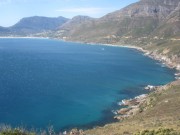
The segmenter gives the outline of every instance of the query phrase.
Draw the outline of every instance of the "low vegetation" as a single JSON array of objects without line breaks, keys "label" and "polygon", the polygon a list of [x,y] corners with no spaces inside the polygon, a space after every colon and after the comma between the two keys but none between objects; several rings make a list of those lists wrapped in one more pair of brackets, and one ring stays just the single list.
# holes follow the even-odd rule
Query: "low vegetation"
[{"label": "low vegetation", "polygon": [[144,130],[133,135],[180,135],[180,132],[175,131],[174,129],[167,129],[161,128],[157,130]]},{"label": "low vegetation", "polygon": [[25,131],[24,129],[16,128],[15,129],[9,128],[4,128],[6,129],[2,129],[0,132],[0,135],[36,135],[36,133],[34,132]]},{"label": "low vegetation", "polygon": [[103,127],[97,127],[93,129],[85,131],[85,135],[130,135],[134,134],[141,135],[154,135],[158,133],[158,134],[165,135],[179,135],[180,131],[180,105],[179,107],[180,101],[180,81],[177,81],[177,82],[170,85],[164,86],[166,87],[161,87],[156,91],[150,94],[146,101],[141,107],[141,111],[136,115],[119,122],[111,124],[109,124]]}]

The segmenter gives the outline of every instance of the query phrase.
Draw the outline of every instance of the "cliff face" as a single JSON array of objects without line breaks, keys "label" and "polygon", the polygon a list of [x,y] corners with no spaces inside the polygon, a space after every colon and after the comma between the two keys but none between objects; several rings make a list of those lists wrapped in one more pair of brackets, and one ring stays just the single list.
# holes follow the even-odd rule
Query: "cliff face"
[{"label": "cliff face", "polygon": [[153,34],[155,34],[157,36],[166,37],[170,37],[179,38],[180,36],[180,1],[178,5],[169,15],[168,14],[166,18],[159,26],[155,31]]},{"label": "cliff face", "polygon": [[125,17],[150,17],[159,18],[160,20],[160,21],[164,19],[175,9],[179,2],[179,0],[141,0],[141,1],[134,4],[128,6],[123,9],[110,14],[104,17],[105,18],[109,19],[110,18],[115,19]]}]

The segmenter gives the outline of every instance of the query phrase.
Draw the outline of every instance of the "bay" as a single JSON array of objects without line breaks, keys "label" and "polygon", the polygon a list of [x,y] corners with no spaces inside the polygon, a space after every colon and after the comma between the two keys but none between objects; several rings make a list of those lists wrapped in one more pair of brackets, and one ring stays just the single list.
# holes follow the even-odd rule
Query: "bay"
[{"label": "bay", "polygon": [[117,108],[117,102],[121,100],[130,98],[146,92],[143,87],[147,85],[162,85],[174,80],[174,71],[166,67],[162,67],[158,62],[144,56],[139,52],[133,49],[98,45],[89,45],[77,43],[65,42],[56,40],[44,39],[21,39],[15,38],[11,39],[5,38],[7,39],[0,39],[0,123],[5,123],[14,126],[18,126],[23,125],[29,128],[46,128],[50,125],[53,125],[56,130],[62,130],[73,127],[85,127],[98,125],[113,121],[113,114],[110,110]]}]

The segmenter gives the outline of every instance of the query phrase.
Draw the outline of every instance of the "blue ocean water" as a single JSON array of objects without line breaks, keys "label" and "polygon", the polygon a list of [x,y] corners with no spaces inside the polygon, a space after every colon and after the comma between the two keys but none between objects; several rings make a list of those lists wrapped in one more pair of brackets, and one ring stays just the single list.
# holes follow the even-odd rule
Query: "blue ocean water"
[{"label": "blue ocean water", "polygon": [[22,125],[26,126],[29,128],[46,128],[50,125],[53,125],[56,130],[62,130],[64,128],[95,124],[94,125],[109,121],[112,117],[113,113],[110,112],[116,106],[116,102],[126,98],[130,98],[146,92],[142,88],[148,84],[153,85],[160,85],[174,80],[174,71],[162,66],[155,61],[149,58],[144,56],[139,52],[135,50],[126,48],[115,47],[95,45],[89,45],[74,43],[45,39],[0,39],[0,123],[5,123],[13,126]]}]

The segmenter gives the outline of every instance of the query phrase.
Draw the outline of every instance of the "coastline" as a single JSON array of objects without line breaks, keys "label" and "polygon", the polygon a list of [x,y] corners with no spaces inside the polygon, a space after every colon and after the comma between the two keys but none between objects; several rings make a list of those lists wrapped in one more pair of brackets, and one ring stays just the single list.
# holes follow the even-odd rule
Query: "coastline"
[{"label": "coastline", "polygon": [[175,63],[170,60],[172,59],[165,57],[167,56],[162,56],[149,51],[144,49],[143,48],[131,45],[122,45],[106,44],[102,44],[88,43],[86,44],[93,45],[100,45],[109,46],[118,47],[134,49],[139,51],[144,54],[143,55],[148,57],[159,62],[167,67],[171,69],[175,69],[176,71],[175,76],[175,80],[168,83],[164,85],[160,86],[153,86],[147,85],[149,86],[144,87],[144,90],[147,90],[151,92],[148,94],[142,94],[131,99],[124,99],[118,103],[121,108],[119,110],[115,110],[113,113],[115,114],[114,118],[118,120],[122,121],[127,118],[131,117],[135,115],[139,112],[141,112],[140,107],[147,99],[150,94],[159,90],[166,89],[172,84],[173,84],[179,81],[180,79],[180,65],[179,63]]},{"label": "coastline", "polygon": [[140,107],[142,104],[146,102],[150,94],[157,92],[160,90],[164,90],[168,88],[173,84],[180,82],[180,63],[175,63],[171,61],[171,59],[165,56],[162,56],[148,50],[143,49],[142,47],[138,47],[133,45],[125,45],[109,44],[93,43],[89,43],[77,42],[80,43],[90,45],[108,46],[117,47],[127,48],[134,49],[142,53],[145,57],[149,57],[150,58],[161,63],[161,64],[166,66],[168,68],[177,70],[176,71],[174,81],[172,81],[166,84],[158,86],[153,86],[149,85],[144,87],[144,90],[151,91],[147,94],[142,94],[131,99],[125,99],[121,101],[118,103],[121,108],[117,110],[112,110],[112,114],[113,112],[115,114],[114,119],[116,119],[120,121],[122,121],[128,118],[130,118],[142,111]]},{"label": "coastline", "polygon": [[[117,47],[128,48],[137,50],[143,53],[143,55],[144,55],[153,59],[157,61],[158,61],[164,65],[166,65],[168,68],[175,69],[180,73],[180,63],[176,63],[172,62],[172,60],[166,56],[163,56],[156,53],[156,54],[148,50],[144,49],[141,47],[136,46],[132,45],[122,45],[118,44],[120,45],[114,44],[103,44],[97,43],[99,44],[95,43],[87,43],[85,44],[92,45],[99,45],[108,46]],[[80,43],[82,43],[81,41]]]}]

